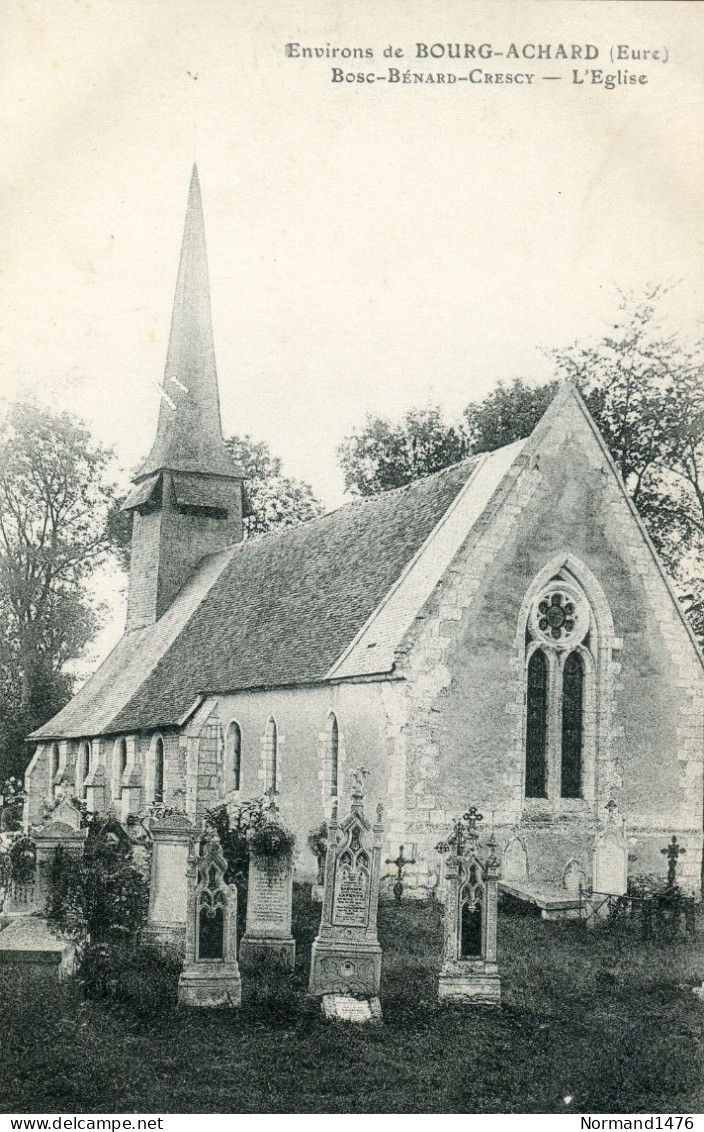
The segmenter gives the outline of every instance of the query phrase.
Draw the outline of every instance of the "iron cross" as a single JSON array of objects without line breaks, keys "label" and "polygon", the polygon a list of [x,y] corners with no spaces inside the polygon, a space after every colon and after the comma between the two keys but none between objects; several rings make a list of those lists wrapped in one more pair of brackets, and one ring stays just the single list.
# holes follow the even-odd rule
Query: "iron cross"
[{"label": "iron cross", "polygon": [[416,864],[415,859],[406,859],[403,854],[404,846],[400,844],[399,853],[396,859],[386,859],[385,863],[395,865],[397,869],[397,879],[393,887],[394,895],[397,901],[401,900],[403,892],[403,879],[402,875],[404,866],[410,864]]},{"label": "iron cross", "polygon": [[676,836],[673,834],[670,844],[665,848],[661,849],[661,853],[667,857],[668,861],[668,873],[667,884],[668,888],[675,888],[675,879],[679,856],[686,854],[686,849],[678,844]]}]

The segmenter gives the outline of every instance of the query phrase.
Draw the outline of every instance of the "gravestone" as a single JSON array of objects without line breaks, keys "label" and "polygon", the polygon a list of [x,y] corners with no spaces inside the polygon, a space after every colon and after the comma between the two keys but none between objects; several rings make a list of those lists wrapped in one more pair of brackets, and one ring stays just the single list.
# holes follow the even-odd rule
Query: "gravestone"
[{"label": "gravestone", "polygon": [[592,870],[592,888],[594,892],[615,895],[623,895],[627,890],[628,858],[628,847],[624,832],[625,820],[619,817],[616,804],[613,800],[607,804],[608,817],[597,833],[594,844]]},{"label": "gravestone", "polygon": [[514,836],[507,844],[503,853],[502,862],[502,881],[508,883],[514,882],[520,884],[528,879],[528,869],[527,852],[522,839],[518,836]]},{"label": "gravestone", "polygon": [[14,918],[0,933],[0,967],[11,968],[13,979],[21,983],[23,976],[35,982],[40,978],[51,980],[62,980],[74,972],[76,947],[73,941],[62,937],[48,926],[43,918],[37,916],[23,917]]},{"label": "gravestone", "polygon": [[274,956],[285,966],[292,970],[295,962],[295,942],[291,933],[292,888],[293,871],[291,855],[273,860],[263,857],[252,855],[249,864],[246,927],[240,946],[240,961],[243,967],[252,965],[262,955]]},{"label": "gravestone", "polygon": [[68,799],[62,797],[58,806],[50,812],[48,821],[34,833],[36,853],[35,906],[40,913],[44,911],[48,895],[51,870],[57,850],[74,855],[82,854],[87,833],[86,828],[81,828],[82,814]]},{"label": "gravestone", "polygon": [[377,807],[377,820],[373,827],[364,815],[362,780],[362,772],[354,772],[351,812],[340,824],[335,803],[330,823],[325,871],[323,904],[320,928],[312,949],[309,993],[315,997],[332,996],[322,1004],[325,1012],[345,1020],[351,1009],[342,1001],[333,1001],[336,997],[371,1000],[370,1017],[380,1017],[378,998],[380,990],[382,953],[377,936],[377,922],[382,824],[382,807]]},{"label": "gravestone", "polygon": [[440,1000],[499,1005],[501,993],[497,961],[497,915],[499,871],[495,839],[491,836],[484,851],[480,849],[477,827],[482,817],[473,806],[455,825],[448,841],[437,847],[445,856],[445,903],[443,963],[439,977],[438,996]]},{"label": "gravestone", "polygon": [[224,879],[227,863],[223,857],[219,840],[214,832],[208,832],[202,844],[202,852],[197,856],[194,844],[189,851],[187,875],[188,914],[185,945],[185,959],[178,986],[179,1004],[200,1007],[239,1006],[241,1002],[241,980],[237,959],[237,891],[235,886],[225,884]]},{"label": "gravestone", "polygon": [[150,832],[152,840],[152,852],[148,918],[146,936],[158,942],[168,943],[178,948],[183,949],[188,913],[187,871],[189,851],[197,832],[192,822],[182,812],[167,812],[160,816],[156,816],[150,819]]}]

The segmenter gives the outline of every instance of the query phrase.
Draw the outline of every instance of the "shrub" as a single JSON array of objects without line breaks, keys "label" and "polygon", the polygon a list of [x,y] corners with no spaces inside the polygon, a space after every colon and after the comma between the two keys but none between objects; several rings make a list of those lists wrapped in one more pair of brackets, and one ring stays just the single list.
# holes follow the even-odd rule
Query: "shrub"
[{"label": "shrub", "polygon": [[292,854],[295,843],[295,835],[280,822],[275,807],[261,799],[243,802],[230,810],[223,804],[209,811],[206,816],[208,822],[218,835],[228,867],[224,878],[226,883],[236,883],[241,899],[246,903],[248,873],[250,855],[265,857],[273,865]]}]

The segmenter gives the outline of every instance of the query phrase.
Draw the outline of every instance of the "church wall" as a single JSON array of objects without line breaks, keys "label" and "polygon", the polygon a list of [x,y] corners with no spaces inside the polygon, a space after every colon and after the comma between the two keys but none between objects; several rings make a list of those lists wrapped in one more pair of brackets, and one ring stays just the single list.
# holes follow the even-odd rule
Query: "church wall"
[{"label": "church wall", "polygon": [[338,725],[338,796],[341,812],[349,802],[351,771],[363,765],[369,772],[365,785],[367,814],[373,817],[378,800],[385,804],[387,840],[397,848],[390,799],[393,779],[396,791],[402,790],[403,777],[395,768],[399,724],[391,720],[389,704],[393,701],[386,681],[242,693],[210,700],[200,709],[198,722],[181,737],[181,748],[188,747],[192,779],[198,780],[197,814],[224,798],[223,750],[229,724],[234,720],[242,731],[240,792],[226,795],[230,804],[264,795],[266,789],[267,723],[271,717],[276,721],[278,748],[277,799],[284,822],[296,833],[296,879],[314,880],[316,864],[307,844],[308,833],[329,817],[333,799],[329,791],[329,716],[334,712]]},{"label": "church wall", "polygon": [[[589,878],[594,832],[612,795],[627,821],[632,874],[667,872],[660,850],[673,832],[687,849],[678,874],[692,891],[699,888],[702,826],[702,671],[687,632],[604,457],[574,403],[544,437],[538,451],[529,445],[501,507],[487,514],[469,539],[409,637],[401,670],[407,676],[407,737],[406,830],[432,868],[437,858],[432,849],[447,822],[471,803],[483,810],[486,826],[493,817],[503,843],[519,822],[527,847],[532,879],[560,885],[567,861],[576,857]],[[596,684],[595,702],[584,718],[594,751],[593,782],[588,799],[561,799],[557,805],[523,797],[524,639],[516,639],[523,599],[532,581],[546,564],[568,552],[585,564],[598,581],[613,616],[614,635],[599,640],[599,662],[604,679]]]}]

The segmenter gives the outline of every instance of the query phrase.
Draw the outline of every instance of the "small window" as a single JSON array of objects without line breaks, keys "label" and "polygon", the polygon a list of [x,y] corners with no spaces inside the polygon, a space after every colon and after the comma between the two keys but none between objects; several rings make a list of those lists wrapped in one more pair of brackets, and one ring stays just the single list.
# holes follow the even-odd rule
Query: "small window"
[{"label": "small window", "polygon": [[154,803],[163,803],[164,797],[164,746],[162,738],[158,737],[155,744],[154,753]]},{"label": "small window", "polygon": [[542,649],[537,649],[529,659],[527,675],[526,761],[526,771],[525,792],[527,797],[546,797],[547,741],[548,669],[547,659]]},{"label": "small window", "polygon": [[78,764],[78,769],[77,794],[81,799],[85,799],[87,795],[87,781],[90,771],[91,752],[90,743],[86,741],[82,743],[79,751]]},{"label": "small window", "polygon": [[123,777],[127,764],[127,744],[124,738],[118,741],[115,752],[115,763],[113,781],[113,795],[115,799],[120,799],[122,795],[122,783]]},{"label": "small window", "polygon": [[279,771],[278,764],[278,741],[277,726],[275,721],[272,716],[267,723],[265,756],[266,760],[265,774],[266,778],[265,786],[267,790],[278,790]]},{"label": "small window", "polygon": [[336,798],[338,794],[339,766],[339,730],[337,720],[335,715],[331,713],[329,728],[329,791],[330,797]]},{"label": "small window", "polygon": [[229,725],[226,739],[224,787],[226,793],[232,791],[239,791],[241,787],[241,753],[242,743],[241,730],[237,722],[233,721]]},{"label": "small window", "polygon": [[54,783],[59,770],[60,760],[60,755],[58,743],[54,743],[51,750],[50,765],[50,786],[53,786]]}]

